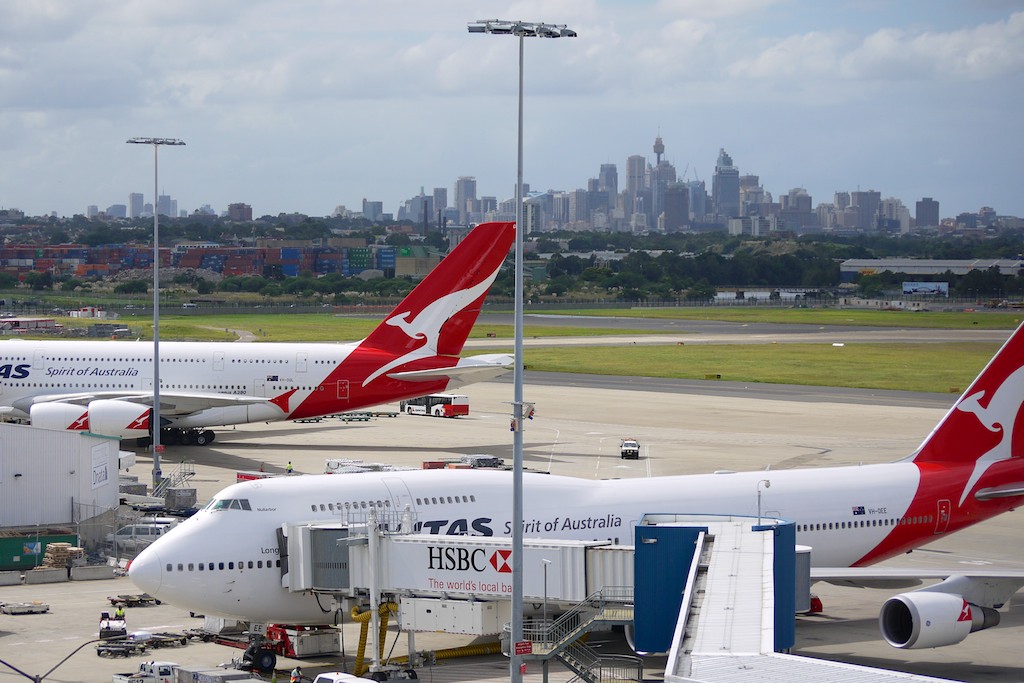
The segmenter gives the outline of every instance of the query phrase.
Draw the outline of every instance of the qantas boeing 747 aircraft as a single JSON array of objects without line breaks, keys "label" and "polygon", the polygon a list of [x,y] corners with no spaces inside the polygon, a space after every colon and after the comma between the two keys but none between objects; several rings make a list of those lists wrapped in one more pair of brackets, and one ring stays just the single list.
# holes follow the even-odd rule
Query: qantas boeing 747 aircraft
[{"label": "qantas boeing 747 aircraft", "polygon": [[[160,344],[160,427],[167,441],[208,445],[215,437],[208,427],[318,417],[442,391],[502,375],[510,368],[512,357],[501,354],[458,357],[478,315],[487,293],[509,251],[514,235],[514,223],[490,223],[477,226],[398,306],[365,340],[347,344],[244,344],[167,342]],[[43,341],[13,340],[0,343],[0,411],[11,417],[31,420],[32,426],[82,431],[122,438],[144,438],[150,435],[153,398],[153,344],[148,342]]]},{"label": "qantas boeing 747 aircraft", "polygon": [[[1024,327],[1018,329],[912,455],[889,464],[772,471],[770,488],[762,491],[766,508],[796,524],[798,543],[811,546],[812,578],[850,583],[908,579],[907,571],[870,566],[1015,508],[1024,500],[1024,451],[1018,425],[1024,424]],[[138,587],[156,597],[181,607],[248,621],[298,624],[330,621],[316,596],[285,589],[280,532],[284,523],[362,521],[369,510],[408,512],[424,534],[511,536],[511,473],[498,471],[464,470],[423,470],[286,477],[235,484],[222,490],[204,509],[159,539],[132,562],[129,574]],[[633,542],[633,528],[645,513],[660,512],[756,515],[757,498],[753,494],[765,471],[597,481],[524,472],[524,533],[526,537]],[[946,578],[938,584],[891,598],[883,605],[880,622],[884,637],[893,646],[903,648],[937,647],[962,641],[970,632],[999,623],[997,611],[1024,583],[1024,572],[982,570],[965,573],[962,568],[939,574],[917,575],[921,578]]]}]

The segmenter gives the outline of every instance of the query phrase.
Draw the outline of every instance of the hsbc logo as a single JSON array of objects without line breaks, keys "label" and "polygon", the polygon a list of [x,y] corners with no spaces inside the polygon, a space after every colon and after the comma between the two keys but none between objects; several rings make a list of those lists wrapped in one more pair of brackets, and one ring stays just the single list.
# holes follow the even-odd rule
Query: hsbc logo
[{"label": "hsbc logo", "polygon": [[512,573],[512,569],[509,563],[509,559],[513,551],[498,549],[490,557],[489,562],[494,569],[500,573]]},{"label": "hsbc logo", "polygon": [[512,569],[509,561],[512,554],[511,550],[500,549],[496,550],[488,557],[486,549],[481,548],[471,549],[459,547],[435,546],[428,546],[428,569],[433,570],[456,571],[469,571],[482,572],[487,571],[488,565],[499,573],[511,573]]}]

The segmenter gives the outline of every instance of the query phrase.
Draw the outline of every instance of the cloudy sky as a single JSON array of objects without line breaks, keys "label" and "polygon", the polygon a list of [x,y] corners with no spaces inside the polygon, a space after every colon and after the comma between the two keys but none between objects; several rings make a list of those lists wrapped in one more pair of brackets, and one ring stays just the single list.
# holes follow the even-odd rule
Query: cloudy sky
[{"label": "cloudy sky", "polygon": [[338,204],[359,211],[363,198],[381,201],[389,213],[422,188],[453,187],[457,176],[476,176],[479,196],[511,197],[516,179],[517,39],[467,33],[467,21],[494,18],[566,24],[580,35],[578,39],[526,40],[525,179],[534,190],[583,188],[602,163],[616,163],[623,179],[627,156],[639,153],[653,160],[652,143],[659,133],[680,176],[710,181],[719,148],[728,150],[742,173],[754,173],[776,198],[795,186],[807,188],[815,203],[831,201],[835,190],[875,189],[910,206],[924,195],[937,198],[944,217],[990,205],[1001,214],[1024,215],[1024,3],[1016,0],[441,0],[4,0],[0,5],[0,208],[18,208],[31,215],[84,213],[88,205],[125,204],[131,191],[152,199],[152,152],[124,141],[137,135],[182,138],[188,146],[160,150],[160,185],[189,212],[206,203],[221,212],[232,202],[248,202],[256,215],[296,212],[328,216]]}]

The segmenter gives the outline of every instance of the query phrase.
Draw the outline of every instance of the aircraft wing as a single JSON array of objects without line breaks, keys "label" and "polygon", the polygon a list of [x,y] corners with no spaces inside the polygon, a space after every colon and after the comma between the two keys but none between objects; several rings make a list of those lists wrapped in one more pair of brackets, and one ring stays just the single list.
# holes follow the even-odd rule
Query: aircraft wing
[{"label": "aircraft wing", "polygon": [[[269,398],[240,395],[231,395],[215,393],[166,391],[160,392],[160,410],[162,415],[186,415],[211,408],[233,406],[262,404],[271,402]],[[95,400],[120,400],[145,406],[153,406],[153,396],[152,392],[124,391],[105,391],[70,394],[38,395],[31,398],[27,406],[15,405],[15,407],[28,413],[30,405],[41,403],[66,403],[85,407]]]},{"label": "aircraft wing", "polygon": [[895,589],[919,585],[925,580],[940,580],[935,584],[918,590],[922,592],[936,592],[960,595],[973,604],[987,607],[998,608],[1008,602],[1011,596],[1024,587],[1024,570],[1003,570],[984,568],[973,571],[958,568],[954,570],[929,570],[871,566],[843,568],[823,567],[811,568],[811,581],[823,581],[834,585],[865,588]]}]

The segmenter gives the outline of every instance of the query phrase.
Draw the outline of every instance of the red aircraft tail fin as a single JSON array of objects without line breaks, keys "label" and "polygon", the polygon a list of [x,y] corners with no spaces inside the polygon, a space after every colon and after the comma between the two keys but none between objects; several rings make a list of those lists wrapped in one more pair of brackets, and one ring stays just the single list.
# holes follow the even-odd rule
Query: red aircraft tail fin
[{"label": "red aircraft tail fin", "polygon": [[1015,331],[925,440],[912,457],[916,463],[974,464],[960,499],[961,504],[984,476],[986,488],[1008,483],[995,473],[1005,469],[1015,480],[1020,474],[1017,467],[1005,468],[1000,463],[1024,457],[1024,413],[1021,409],[1024,398],[1024,324]]},{"label": "red aircraft tail fin", "polygon": [[415,287],[381,324],[376,327],[360,346],[362,350],[375,349],[393,357],[392,361],[380,366],[364,380],[364,385],[385,372],[413,359],[426,356],[458,356],[479,314],[486,295],[509,251],[515,234],[515,224],[509,221],[479,224]]}]

